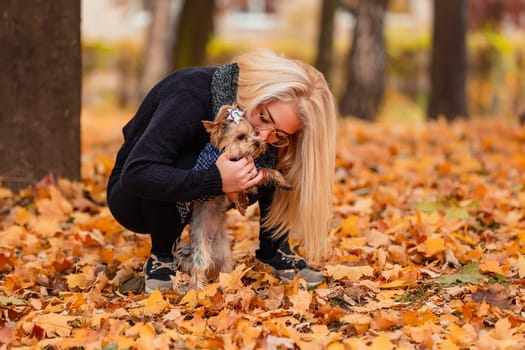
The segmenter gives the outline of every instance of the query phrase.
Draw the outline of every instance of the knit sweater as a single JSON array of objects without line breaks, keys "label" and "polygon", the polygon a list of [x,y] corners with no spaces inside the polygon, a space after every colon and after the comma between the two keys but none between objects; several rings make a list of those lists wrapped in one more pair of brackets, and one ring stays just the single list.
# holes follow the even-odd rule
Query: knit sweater
[{"label": "knit sweater", "polygon": [[[193,169],[196,170],[206,169],[213,165],[220,155],[220,151],[210,143],[207,143],[204,149],[200,153],[196,163]],[[267,150],[264,154],[254,159],[255,167],[259,170],[263,168],[273,168],[276,166],[277,154],[275,147]],[[177,202],[177,206],[182,223],[188,222],[195,202],[200,202],[209,200],[213,198],[213,195],[203,196],[190,202]]]},{"label": "knit sweater", "polygon": [[[205,168],[194,169],[198,156],[209,141],[209,136],[202,124],[202,120],[213,120],[220,107],[225,104],[230,104],[235,101],[238,71],[236,63],[219,67],[188,68],[174,72],[156,85],[146,96],[135,115],[123,128],[124,142],[118,153],[114,171],[125,191],[135,196],[152,200],[176,202],[189,202],[198,199],[222,194],[222,184],[219,171],[214,162]],[[259,199],[263,217],[271,201],[271,196],[266,195]]]}]

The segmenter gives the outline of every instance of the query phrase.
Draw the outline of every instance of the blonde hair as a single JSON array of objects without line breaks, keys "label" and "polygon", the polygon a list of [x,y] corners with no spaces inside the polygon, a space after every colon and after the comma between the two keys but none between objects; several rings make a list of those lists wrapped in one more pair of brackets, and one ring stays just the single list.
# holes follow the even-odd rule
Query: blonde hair
[{"label": "blonde hair", "polygon": [[237,102],[249,114],[259,105],[274,101],[295,102],[300,119],[301,129],[290,138],[290,145],[281,151],[277,167],[293,186],[292,192],[276,189],[268,216],[262,225],[274,229],[276,238],[284,235],[289,231],[298,235],[303,241],[307,256],[315,261],[327,255],[327,239],[332,213],[332,201],[335,161],[335,139],[337,112],[333,96],[323,75],[313,67],[300,61],[285,58],[266,50],[256,50],[238,57],[236,61],[239,67]]}]

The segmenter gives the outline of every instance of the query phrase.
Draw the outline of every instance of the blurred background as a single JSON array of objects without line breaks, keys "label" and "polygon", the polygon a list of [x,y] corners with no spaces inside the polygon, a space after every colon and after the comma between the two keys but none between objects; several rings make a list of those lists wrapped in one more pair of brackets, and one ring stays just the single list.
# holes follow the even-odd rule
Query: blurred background
[{"label": "blurred background", "polygon": [[231,62],[238,55],[254,48],[267,48],[291,58],[300,59],[318,68],[325,76],[337,100],[342,123],[358,121],[413,124],[441,118],[525,122],[525,0],[83,0],[10,0],[0,2],[0,44],[0,75],[3,79],[0,85],[0,155],[0,184],[18,189],[35,182],[50,173],[72,179],[94,179],[103,184],[122,139],[121,128],[133,115],[144,96],[156,83],[172,71],[190,66],[217,65]]},{"label": "blurred background", "polygon": [[[238,54],[255,47],[268,48],[286,56],[301,59],[319,68],[326,76],[338,100],[342,114],[369,120],[418,121],[444,114],[449,120],[459,116],[516,118],[525,112],[525,0],[465,0],[441,1],[421,0],[172,0],[82,0],[81,20],[83,76],[82,91],[83,108],[117,108],[133,110],[153,84],[171,71],[193,65],[217,65],[229,62]],[[443,108],[443,90],[451,95]],[[437,101],[432,112],[432,97]]]}]

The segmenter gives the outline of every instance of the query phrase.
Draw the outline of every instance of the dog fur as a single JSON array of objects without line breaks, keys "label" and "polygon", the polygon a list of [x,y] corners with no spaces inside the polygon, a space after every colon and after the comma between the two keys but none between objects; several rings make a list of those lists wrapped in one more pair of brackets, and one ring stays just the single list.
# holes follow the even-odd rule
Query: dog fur
[{"label": "dog fur", "polygon": [[[192,217],[189,224],[190,246],[183,246],[178,249],[178,257],[183,271],[191,275],[189,287],[193,289],[202,289],[206,284],[208,280],[216,278],[220,272],[231,272],[233,268],[233,260],[231,252],[230,241],[225,231],[226,221],[226,213],[232,203],[227,196],[223,194],[206,201],[198,201],[194,204]],[[206,131],[210,133],[210,141],[212,145],[222,152],[226,152],[232,159],[240,159],[244,157],[253,160],[262,154],[266,148],[266,141],[256,133],[254,127],[243,117],[233,120],[229,115],[229,110],[238,107],[235,105],[221,107],[215,121],[203,121]],[[287,190],[293,188],[286,181],[281,173],[274,169],[265,168],[263,180],[259,183],[263,185],[272,184]],[[248,203],[248,193],[256,192],[256,186],[244,192],[239,194],[239,199],[234,205],[244,216]]]}]

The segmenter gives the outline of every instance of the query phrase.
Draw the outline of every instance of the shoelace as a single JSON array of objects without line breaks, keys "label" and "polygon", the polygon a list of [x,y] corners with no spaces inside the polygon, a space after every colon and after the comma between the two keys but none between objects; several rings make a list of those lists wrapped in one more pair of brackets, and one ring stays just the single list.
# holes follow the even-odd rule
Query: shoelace
[{"label": "shoelace", "polygon": [[167,268],[174,271],[178,269],[178,265],[177,263],[173,261],[169,262],[165,262],[158,260],[153,260],[152,262],[152,266],[150,272],[154,272],[158,270],[163,268]]},{"label": "shoelace", "polygon": [[[304,261],[301,257],[297,255],[292,253],[293,252],[288,253],[281,249],[276,250],[282,255],[282,260],[284,260],[288,262],[294,266],[294,267],[298,267],[295,265],[299,262]],[[305,262],[306,266],[308,265]]]}]

